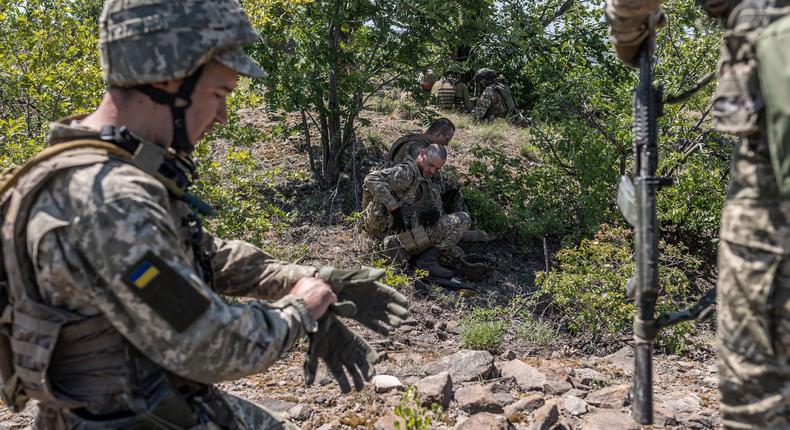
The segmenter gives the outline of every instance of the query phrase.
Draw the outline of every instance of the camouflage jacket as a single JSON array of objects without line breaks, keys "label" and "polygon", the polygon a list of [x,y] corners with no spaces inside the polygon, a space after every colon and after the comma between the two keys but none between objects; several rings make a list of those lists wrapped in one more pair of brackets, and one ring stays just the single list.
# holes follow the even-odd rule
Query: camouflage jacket
[{"label": "camouflage jacket", "polygon": [[[248,243],[222,240],[206,234],[203,239],[210,252],[215,274],[213,291],[199,275],[183,216],[191,212],[187,204],[172,197],[161,183],[132,165],[118,160],[106,163],[70,169],[57,174],[44,185],[31,208],[27,226],[27,250],[35,269],[35,279],[44,303],[88,317],[103,314],[120,334],[154,363],[180,376],[203,383],[211,383],[263,371],[305,333],[304,327],[315,323],[303,302],[287,293],[298,279],[315,275],[315,268],[283,263]],[[156,300],[156,290],[165,287],[175,289],[206,306],[199,311],[187,308],[182,316],[173,311],[175,304]],[[82,138],[95,138],[97,133],[86,128],[61,123],[52,125],[50,143]],[[229,305],[217,295],[245,296],[278,301],[272,304],[255,299],[242,305]],[[139,283],[149,283],[151,298],[145,300],[134,287],[143,288]],[[140,263],[154,260],[154,270]]]},{"label": "camouflage jacket", "polygon": [[478,99],[475,107],[471,112],[474,117],[479,120],[491,120],[500,117],[504,117],[508,114],[508,109],[505,102],[496,85],[493,84],[486,87]]},{"label": "camouflage jacket", "polygon": [[[364,180],[364,186],[371,194],[374,200],[384,205],[391,212],[399,203],[405,208],[427,201],[435,208],[442,212],[441,185],[423,176],[414,159],[408,157],[400,164],[390,168],[371,172]],[[431,194],[426,197],[426,193]]]}]

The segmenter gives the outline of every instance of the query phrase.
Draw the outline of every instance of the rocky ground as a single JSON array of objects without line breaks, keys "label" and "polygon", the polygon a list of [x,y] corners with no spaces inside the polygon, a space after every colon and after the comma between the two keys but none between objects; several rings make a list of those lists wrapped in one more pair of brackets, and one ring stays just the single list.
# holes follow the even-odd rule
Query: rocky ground
[{"label": "rocky ground", "polygon": [[[460,337],[461,320],[471,307],[505,301],[534,291],[534,274],[545,267],[543,249],[527,249],[502,238],[492,244],[465,245],[497,262],[496,272],[484,283],[473,284],[484,293],[476,297],[463,299],[435,292],[421,296],[410,285],[402,289],[412,302],[413,318],[386,338],[353,324],[379,352],[378,375],[361,391],[343,395],[322,367],[315,386],[305,387],[302,381],[302,364],[307,343],[303,341],[265,373],[219,384],[220,388],[278,411],[305,429],[395,429],[410,429],[419,420],[431,417],[430,429],[640,429],[631,419],[629,393],[634,362],[629,340],[599,348],[578,347],[585,342],[560,333],[546,345],[507,341],[493,352],[464,349]],[[368,244],[349,221],[342,221],[342,205],[352,205],[353,192],[335,192],[330,200],[306,184],[283,181],[277,190],[285,195],[299,195],[296,201],[323,200],[318,208],[330,207],[317,216],[295,208],[297,215],[289,227],[271,238],[272,244],[279,246],[281,256],[304,264],[350,266],[370,260]],[[712,340],[703,336],[689,356],[655,356],[655,425],[641,428],[704,429],[720,427],[716,399],[716,374]],[[452,117],[460,124],[448,156],[463,180],[473,144],[492,139],[506,151],[521,151],[529,134],[523,130],[479,130],[460,117]],[[364,147],[363,166],[374,164],[384,147],[400,135],[421,129],[417,121],[365,111],[364,115],[372,124],[359,134],[370,142]],[[258,146],[253,154],[268,166],[307,169],[304,155],[297,152],[298,145]],[[37,409],[33,401],[22,413],[13,415],[0,405],[0,429],[28,428]],[[272,121],[262,111],[247,111],[243,120],[264,130]],[[212,147],[212,156],[220,161],[228,147],[220,141]],[[443,412],[430,412],[432,403],[442,406]]]}]

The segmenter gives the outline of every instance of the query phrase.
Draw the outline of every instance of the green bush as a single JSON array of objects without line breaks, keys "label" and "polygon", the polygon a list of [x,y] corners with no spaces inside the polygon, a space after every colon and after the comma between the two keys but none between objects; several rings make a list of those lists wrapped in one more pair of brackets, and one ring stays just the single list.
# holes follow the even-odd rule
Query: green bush
[{"label": "green bush", "polygon": [[507,230],[510,221],[504,208],[495,200],[484,192],[475,187],[464,187],[462,190],[463,197],[470,211],[475,218],[477,225],[485,231],[493,234],[503,233]]},{"label": "green bush", "polygon": [[[593,239],[583,239],[578,246],[561,250],[556,256],[560,266],[547,274],[539,273],[536,282],[566,318],[568,329],[574,334],[587,334],[601,341],[621,336],[630,331],[635,309],[635,304],[626,297],[625,285],[633,273],[631,231],[626,229],[603,225]],[[662,242],[660,246],[659,295],[657,303],[657,313],[688,307],[693,291],[693,286],[688,274],[698,270],[703,262],[687,254],[682,246],[666,244]],[[682,323],[663,330],[659,340],[669,351],[675,353],[684,350],[686,346],[686,336],[692,329],[690,324]]]},{"label": "green bush", "polygon": [[403,396],[398,405],[395,407],[394,414],[402,418],[406,427],[401,429],[401,423],[397,421],[394,425],[397,430],[429,430],[433,421],[437,420],[442,417],[443,410],[441,406],[435,403],[431,405],[431,408],[426,408],[421,406],[420,397],[415,386],[409,386]]},{"label": "green bush", "polygon": [[502,343],[505,332],[506,325],[505,321],[500,318],[496,309],[483,309],[479,308],[474,310],[472,314],[461,321],[460,331],[461,341],[464,347],[469,349],[493,351],[498,350]]}]

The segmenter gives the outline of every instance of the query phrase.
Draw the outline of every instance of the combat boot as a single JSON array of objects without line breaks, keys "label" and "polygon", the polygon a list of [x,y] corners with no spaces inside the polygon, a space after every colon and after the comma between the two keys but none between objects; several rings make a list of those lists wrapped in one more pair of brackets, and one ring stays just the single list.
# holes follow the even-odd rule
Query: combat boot
[{"label": "combat boot", "polygon": [[429,275],[436,278],[449,279],[453,277],[454,273],[452,270],[442,266],[439,262],[440,251],[435,248],[431,248],[415,257],[413,265],[415,269],[419,269],[428,271]]},{"label": "combat boot", "polygon": [[492,267],[486,263],[486,259],[475,254],[468,254],[458,258],[454,259],[453,266],[456,271],[467,279],[469,280],[478,282],[486,279],[492,271]]}]

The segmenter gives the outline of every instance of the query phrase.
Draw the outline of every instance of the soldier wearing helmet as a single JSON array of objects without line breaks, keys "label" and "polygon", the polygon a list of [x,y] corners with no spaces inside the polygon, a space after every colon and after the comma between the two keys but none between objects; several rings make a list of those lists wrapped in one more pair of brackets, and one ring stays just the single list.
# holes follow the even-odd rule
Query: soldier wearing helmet
[{"label": "soldier wearing helmet", "polygon": [[445,73],[444,77],[435,83],[432,88],[431,92],[435,100],[437,108],[445,110],[455,110],[467,113],[471,111],[474,106],[470,98],[468,87],[464,83],[460,81],[461,69],[456,65],[451,65]]},{"label": "soldier wearing helmet", "polygon": [[[195,0],[188,2],[145,0],[109,0],[100,18],[101,63],[108,89],[96,110],[85,116],[71,117],[51,125],[48,148],[24,166],[0,193],[4,210],[2,254],[9,289],[0,283],[0,327],[0,395],[9,407],[19,411],[30,397],[40,401],[35,427],[50,429],[235,429],[296,428],[262,407],[218,390],[213,383],[264,371],[305,334],[311,337],[305,371],[307,383],[314,381],[318,358],[324,360],[344,391],[350,388],[347,371],[357,388],[374,374],[375,351],[337,318],[340,312],[382,332],[406,318],[405,298],[376,280],[384,274],[371,270],[343,271],[329,267],[319,269],[279,261],[249,243],[218,239],[201,229],[201,214],[209,216],[213,209],[187,191],[195,170],[190,155],[196,142],[215,124],[227,121],[226,99],[240,75],[260,78],[265,72],[241,50],[258,38],[236,0]],[[256,298],[240,305],[229,306],[218,294]]]},{"label": "soldier wearing helmet", "polygon": [[502,82],[496,71],[488,68],[484,68],[476,71],[473,81],[477,88],[483,88],[481,95],[477,98],[475,106],[471,113],[477,120],[492,120],[496,118],[500,118],[522,117],[518,114],[515,102],[508,86]]}]

